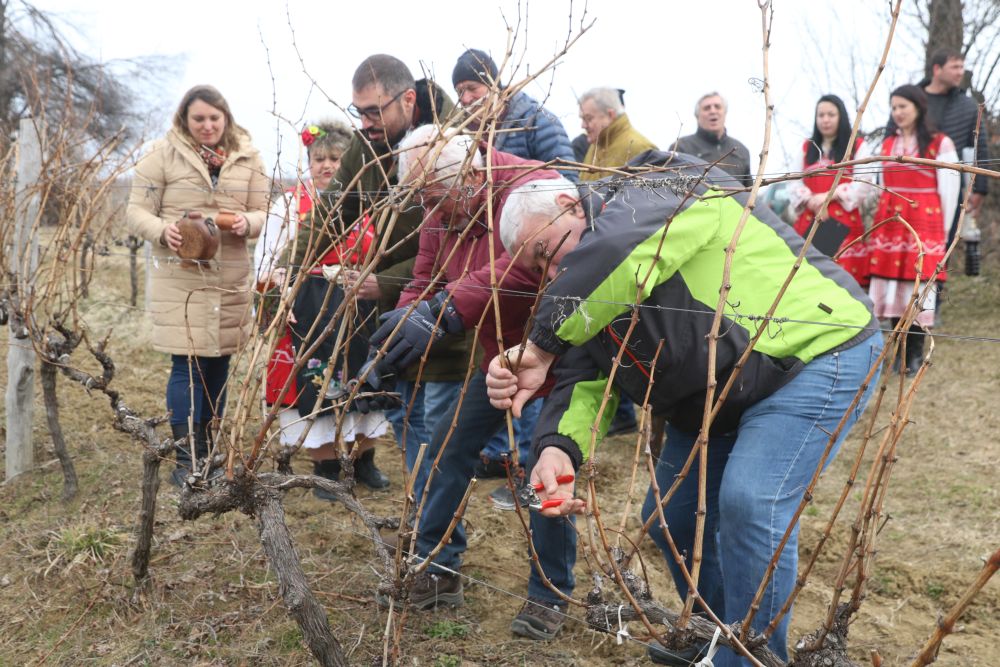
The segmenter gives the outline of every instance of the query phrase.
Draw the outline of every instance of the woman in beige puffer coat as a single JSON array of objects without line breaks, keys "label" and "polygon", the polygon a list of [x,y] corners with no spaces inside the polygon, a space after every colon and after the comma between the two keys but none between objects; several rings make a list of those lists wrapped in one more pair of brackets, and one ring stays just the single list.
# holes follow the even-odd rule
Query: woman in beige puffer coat
[{"label": "woman in beige puffer coat", "polygon": [[[251,268],[246,241],[259,235],[268,211],[271,185],[261,159],[248,134],[235,121],[223,96],[211,86],[198,86],[186,92],[174,116],[172,129],[151,147],[136,166],[127,213],[129,232],[153,243],[151,295],[154,349],[172,355],[173,368],[167,387],[167,401],[174,438],[179,440],[193,434],[199,459],[208,454],[208,424],[223,413],[230,356],[246,343],[252,331]],[[215,218],[221,210],[236,213],[232,229],[220,232],[220,243],[213,258],[197,262],[181,261],[176,252],[182,243],[177,223],[187,212],[200,212],[203,217]],[[190,449],[177,447],[177,467],[171,480],[180,487],[191,468]]]}]

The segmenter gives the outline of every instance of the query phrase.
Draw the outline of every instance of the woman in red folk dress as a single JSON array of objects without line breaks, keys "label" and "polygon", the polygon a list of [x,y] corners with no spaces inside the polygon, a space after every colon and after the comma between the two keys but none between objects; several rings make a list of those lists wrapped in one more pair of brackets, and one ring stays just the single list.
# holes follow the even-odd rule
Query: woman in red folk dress
[{"label": "woman in red folk dress", "polygon": [[[324,268],[361,265],[369,251],[374,237],[371,225],[361,224],[347,231],[342,241],[330,249],[309,272],[296,297],[288,327],[280,339],[267,367],[264,401],[270,406],[280,403],[282,407],[278,417],[281,444],[291,448],[301,440],[314,463],[314,474],[332,480],[339,478],[341,468],[339,442],[356,442],[359,456],[355,464],[356,480],[374,488],[383,488],[389,481],[374,464],[374,439],[387,431],[388,422],[382,412],[361,413],[350,411],[339,420],[330,407],[366,358],[367,342],[344,343],[336,358],[331,361],[338,336],[336,331],[325,340],[293,378],[292,372],[297,354],[310,347],[316,331],[322,330],[344,298],[343,290],[336,286],[330,299],[325,296],[330,284],[324,277]],[[301,134],[309,159],[310,178],[288,190],[271,212],[255,253],[258,288],[262,290],[286,284],[283,256],[288,256],[300,222],[311,214],[317,194],[325,190],[336,173],[341,158],[351,139],[350,129],[338,123],[321,123],[306,127]],[[327,391],[316,412],[319,387],[329,363],[335,364]],[[358,301],[356,322],[370,318],[373,303]],[[323,500],[335,500],[334,496],[316,487],[313,494]]]},{"label": "woman in red folk dress", "polygon": [[[945,282],[946,274],[941,268],[949,231],[960,190],[960,175],[957,171],[897,162],[880,162],[882,191],[868,243],[871,280],[869,293],[875,305],[875,316],[890,320],[894,327],[907,307],[917,280],[922,293],[929,281]],[[879,154],[886,156],[909,156],[956,163],[958,159],[952,139],[934,130],[927,116],[928,103],[924,91],[916,85],[904,85],[893,91],[890,98],[891,119]],[[905,367],[896,362],[903,372],[914,373],[922,363],[925,331],[911,331],[907,334]],[[931,329],[934,321],[936,290],[930,289],[918,305],[919,313],[914,323],[924,330]],[[901,222],[891,219],[898,215],[914,232]],[[918,265],[921,244],[924,255]]]},{"label": "woman in red folk dress", "polygon": [[[821,97],[816,106],[813,136],[804,142],[796,171],[809,173],[800,182],[796,182],[790,189],[790,203],[797,218],[794,228],[800,235],[805,236],[833,184],[836,172],[824,168],[843,159],[852,159],[863,148],[863,141],[858,137],[849,153],[847,149],[851,133],[851,124],[844,102],[836,95],[829,94]],[[865,232],[859,209],[864,193],[851,187],[853,168],[846,168],[827,210],[827,216],[847,226],[847,234],[840,246],[838,264],[850,273],[861,286],[867,286],[869,281],[869,263],[865,241],[857,241]]]}]

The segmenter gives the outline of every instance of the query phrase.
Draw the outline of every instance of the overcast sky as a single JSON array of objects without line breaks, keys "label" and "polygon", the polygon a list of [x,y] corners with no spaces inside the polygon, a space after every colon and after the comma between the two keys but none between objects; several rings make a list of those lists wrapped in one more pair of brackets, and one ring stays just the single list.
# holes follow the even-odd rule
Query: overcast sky
[{"label": "overcast sky", "polygon": [[[514,56],[520,68],[501,77],[509,81],[539,70],[583,22],[593,24],[549,74],[540,77],[526,90],[561,118],[571,138],[580,133],[576,95],[601,84],[625,89],[627,110],[634,126],[662,147],[695,129],[693,106],[700,94],[717,89],[729,100],[728,132],[748,146],[756,164],[764,139],[764,99],[754,82],[763,77],[760,14],[755,0],[676,0],[652,2],[629,0],[591,0],[587,4],[562,0],[484,0],[425,0],[421,2],[319,2],[266,0],[141,2],[120,0],[36,0],[35,6],[59,16],[84,53],[103,60],[158,54],[177,56],[175,72],[155,73],[160,112],[150,136],[161,136],[182,93],[199,82],[216,85],[227,98],[238,122],[250,131],[266,162],[288,171],[300,156],[296,133],[307,121],[329,116],[351,121],[327,100],[350,104],[350,79],[358,63],[371,53],[386,52],[403,59],[419,79],[422,70],[434,76],[454,98],[450,75],[456,59],[467,46],[488,50],[500,61],[508,43],[508,25],[515,31]],[[888,29],[887,3],[867,0],[776,0],[770,59],[772,93],[777,112],[767,172],[780,171],[811,129],[815,100],[826,91],[840,94],[851,109],[871,78]],[[867,130],[886,122],[888,90],[919,76],[921,47],[912,31],[898,31],[890,60],[863,126]]]}]

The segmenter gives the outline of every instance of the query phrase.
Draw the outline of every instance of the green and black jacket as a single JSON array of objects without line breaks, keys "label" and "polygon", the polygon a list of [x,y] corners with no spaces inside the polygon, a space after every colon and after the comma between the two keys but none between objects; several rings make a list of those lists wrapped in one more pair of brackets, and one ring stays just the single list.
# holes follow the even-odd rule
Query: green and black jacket
[{"label": "green and black jacket", "polygon": [[[743,193],[727,196],[711,188],[711,181],[727,182],[728,175],[715,168],[703,179],[707,165],[688,156],[652,151],[636,158],[632,164],[669,164],[670,172],[590,184],[605,197],[604,207],[585,206],[590,224],[579,245],[561,261],[561,275],[549,286],[539,306],[530,339],[541,348],[562,356],[556,367],[556,384],[545,404],[534,437],[535,454],[546,446],[556,446],[570,454],[577,465],[590,456],[592,444],[604,437],[622,391],[637,404],[643,401],[650,381],[655,382],[650,399],[650,409],[684,432],[699,431],[707,383],[708,339],[722,281],[726,251],[748,198]],[[734,431],[744,410],[783,386],[816,356],[854,346],[876,331],[870,300],[851,276],[824,255],[810,248],[770,322],[762,320],[802,249],[803,240],[765,206],[759,206],[749,218],[737,244],[731,271],[731,284],[717,346],[716,370],[720,389],[759,326],[766,328],[713,425],[713,434]],[[595,423],[613,361],[628,330],[639,284],[645,279],[638,320],[615,376],[610,399],[595,432]],[[652,363],[661,339],[664,343],[654,368]]]}]

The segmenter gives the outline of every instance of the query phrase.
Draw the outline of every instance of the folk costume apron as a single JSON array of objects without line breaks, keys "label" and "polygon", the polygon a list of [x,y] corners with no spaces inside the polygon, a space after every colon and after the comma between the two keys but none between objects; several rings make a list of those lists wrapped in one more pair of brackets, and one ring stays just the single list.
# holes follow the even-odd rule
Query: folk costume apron
[{"label": "folk costume apron", "polygon": [[[850,273],[862,287],[867,287],[869,280],[869,263],[868,248],[865,241],[855,241],[864,235],[865,231],[860,212],[857,208],[848,212],[838,199],[833,199],[828,208],[829,217],[842,223],[847,226],[848,232],[839,249],[838,264]],[[803,155],[804,171],[809,172],[801,181],[814,193],[826,193],[833,185],[836,172],[824,168],[834,163],[834,159],[821,155],[817,161],[811,164],[804,164],[812,141],[806,141],[803,145]],[[814,212],[805,210],[794,223],[794,229],[803,237],[807,234],[814,218]],[[852,181],[853,167],[847,167],[839,183],[848,183]],[[860,141],[855,144],[856,153]],[[837,160],[842,156],[834,156]]]},{"label": "folk costume apron", "polygon": [[[374,238],[374,231],[367,216],[348,231],[343,241],[326,253],[304,279],[292,307],[292,312],[297,322],[289,324],[268,364],[265,388],[265,400],[270,405],[276,403],[286,383],[291,383],[281,402],[282,406],[296,406],[301,417],[311,414],[316,410],[318,394],[328,364],[335,364],[325,399],[319,404],[320,411],[329,407],[339,391],[363,366],[368,354],[368,338],[375,325],[375,302],[357,299],[352,319],[342,321],[339,326],[349,326],[341,337],[336,326],[294,376],[290,378],[297,354],[305,351],[311,346],[335,316],[345,296],[343,289],[325,278],[322,272],[322,266],[349,265],[356,266],[366,258]],[[299,194],[298,219],[303,219],[312,212],[313,202],[308,192],[302,189]],[[332,353],[340,338],[340,353],[334,359]]]}]

